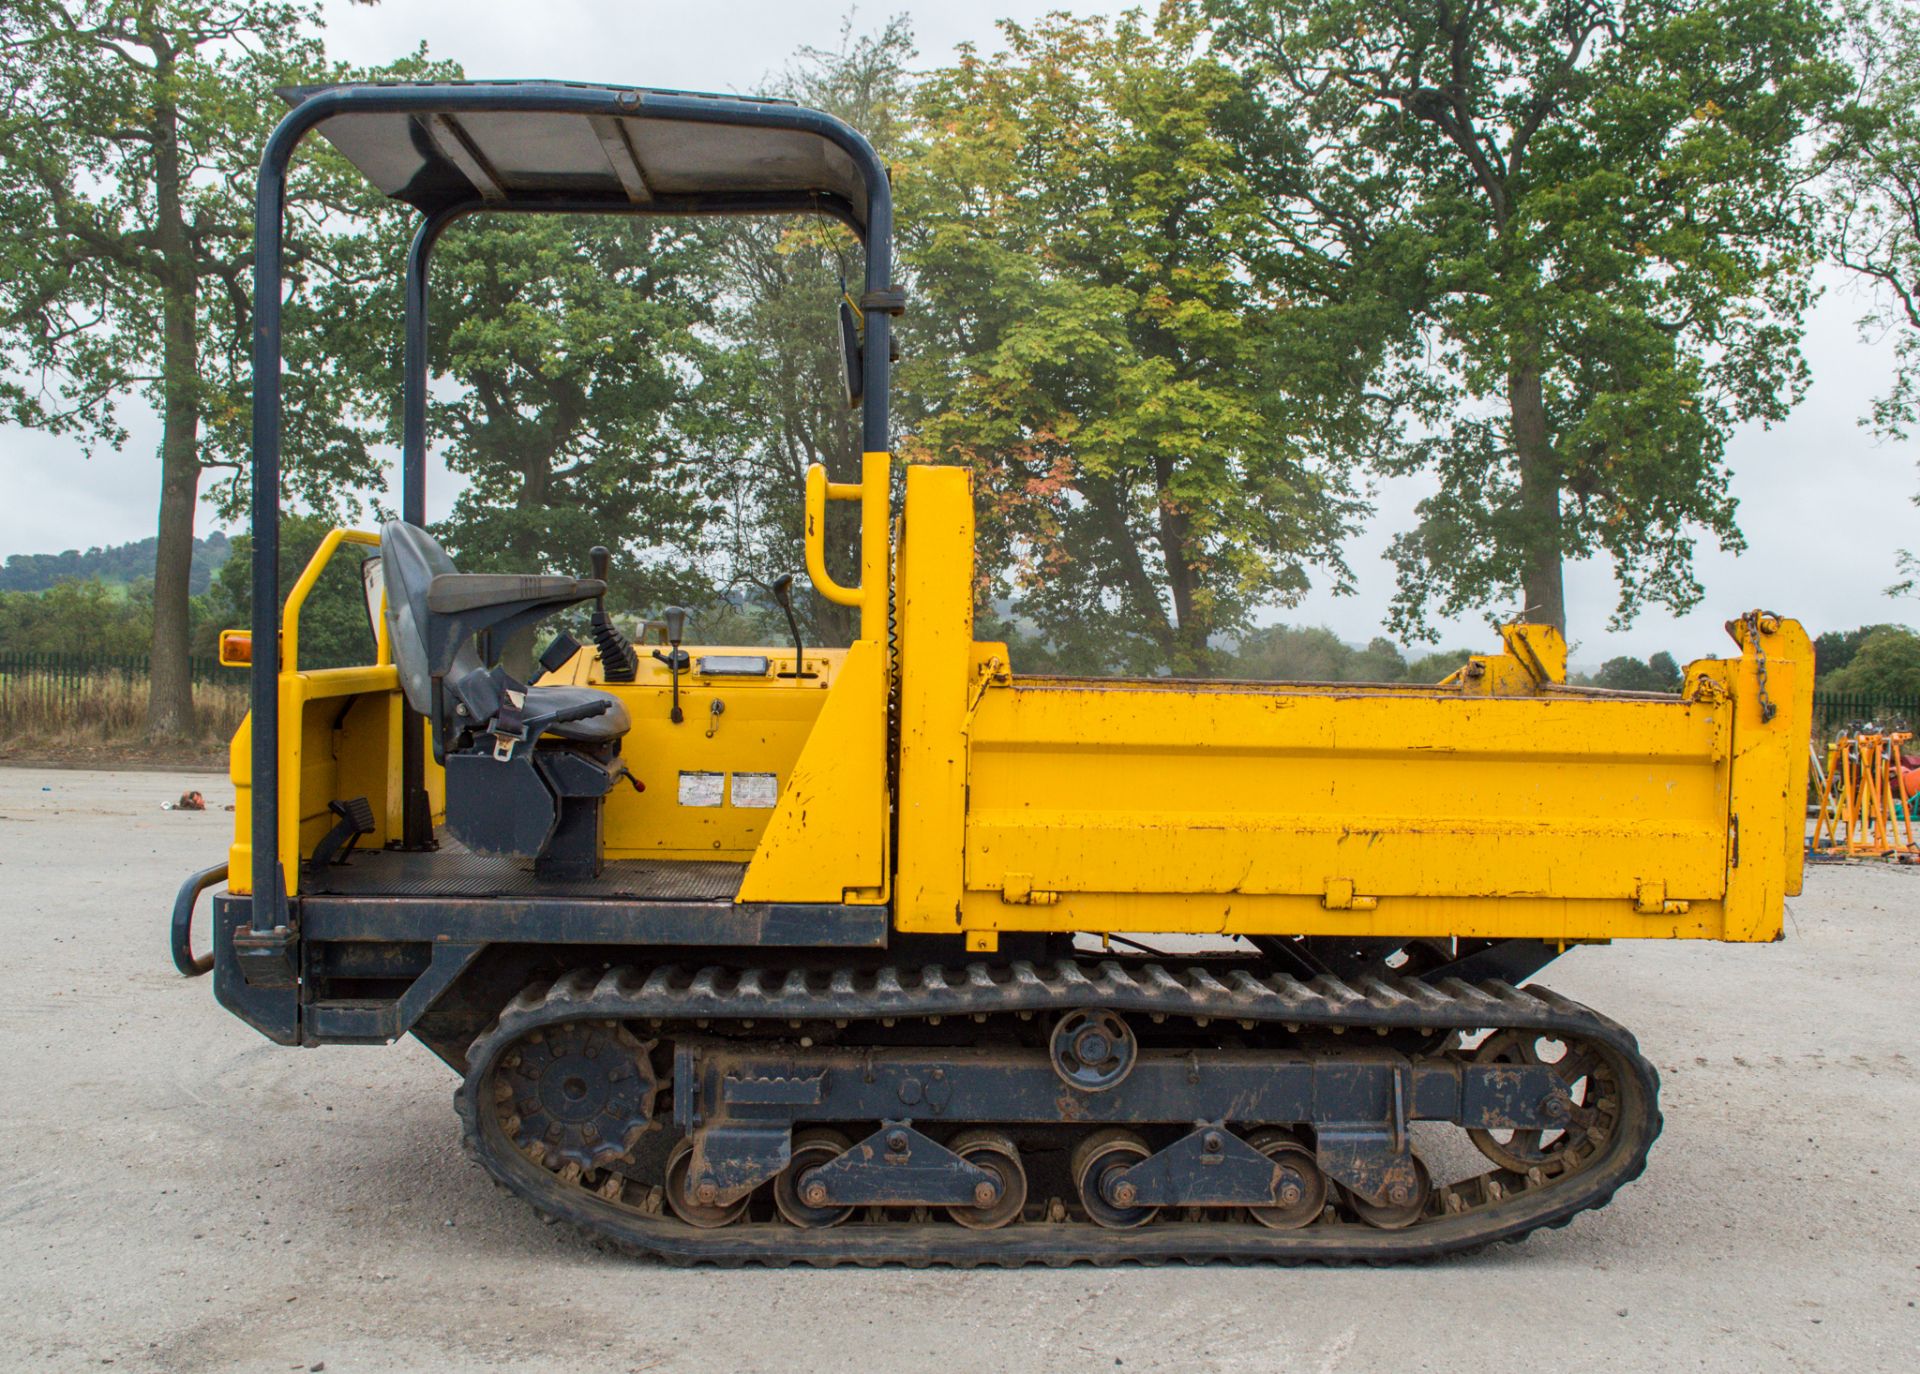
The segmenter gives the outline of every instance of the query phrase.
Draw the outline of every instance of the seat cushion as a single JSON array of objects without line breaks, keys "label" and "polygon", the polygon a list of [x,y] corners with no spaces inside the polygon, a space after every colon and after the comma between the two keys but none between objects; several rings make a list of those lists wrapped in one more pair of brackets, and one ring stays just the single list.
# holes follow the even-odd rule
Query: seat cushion
[{"label": "seat cushion", "polygon": [[546,734],[578,742],[603,743],[618,739],[628,731],[631,723],[627,710],[616,696],[590,687],[566,685],[529,687],[523,713],[527,717],[566,709],[592,701],[605,700],[610,704],[608,710],[586,719],[557,723],[547,728]]}]

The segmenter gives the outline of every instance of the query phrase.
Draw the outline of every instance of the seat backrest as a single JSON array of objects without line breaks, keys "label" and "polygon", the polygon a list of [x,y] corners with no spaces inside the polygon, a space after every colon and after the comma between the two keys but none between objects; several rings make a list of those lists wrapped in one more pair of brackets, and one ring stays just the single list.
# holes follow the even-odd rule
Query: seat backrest
[{"label": "seat backrest", "polygon": [[[381,530],[381,553],[386,591],[386,622],[391,652],[407,702],[418,713],[431,716],[433,663],[430,655],[428,594],[434,577],[458,571],[440,544],[423,528],[398,520],[385,523]],[[453,663],[442,667],[454,681],[482,664],[471,643],[457,646]]]}]

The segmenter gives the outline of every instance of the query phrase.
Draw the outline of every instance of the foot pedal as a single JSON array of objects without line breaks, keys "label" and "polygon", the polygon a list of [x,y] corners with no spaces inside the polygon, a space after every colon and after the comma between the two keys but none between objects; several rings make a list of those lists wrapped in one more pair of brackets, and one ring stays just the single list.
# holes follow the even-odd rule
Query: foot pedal
[{"label": "foot pedal", "polygon": [[339,819],[316,848],[310,863],[317,867],[346,862],[361,836],[373,832],[375,825],[370,802],[365,796],[349,800],[329,802],[329,808]]}]

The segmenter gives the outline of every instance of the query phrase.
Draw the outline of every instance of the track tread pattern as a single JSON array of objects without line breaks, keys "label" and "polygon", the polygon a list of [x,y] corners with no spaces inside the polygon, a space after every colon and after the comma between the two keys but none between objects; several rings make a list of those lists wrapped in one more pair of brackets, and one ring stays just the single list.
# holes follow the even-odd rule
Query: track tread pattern
[{"label": "track tread pattern", "polygon": [[[530,1203],[547,1220],[570,1224],[601,1249],[679,1264],[1009,1267],[1181,1262],[1406,1263],[1460,1254],[1567,1225],[1576,1215],[1605,1206],[1619,1189],[1639,1176],[1661,1127],[1657,1074],[1626,1030],[1594,1011],[1537,985],[1402,978],[1314,979],[1188,966],[1064,960],[829,971],[659,967],[578,970],[518,993],[468,1051],[469,1074],[455,1096],[465,1147],[501,1187]],[[704,1232],[612,1205],[563,1184],[516,1152],[478,1107],[480,1085],[505,1047],[534,1029],[576,1019],[793,1022],[1057,1012],[1083,1006],[1196,1019],[1277,1022],[1292,1026],[1476,1030],[1510,1028],[1576,1036],[1609,1047],[1627,1068],[1642,1107],[1600,1162],[1550,1189],[1552,1202],[1507,1217],[1505,1203],[1460,1217],[1439,1217],[1402,1232],[1354,1226],[1281,1231],[1166,1221],[1134,1231],[1108,1231],[1085,1222],[1025,1223],[994,1232],[907,1222],[806,1231],[776,1223],[750,1223]]]}]

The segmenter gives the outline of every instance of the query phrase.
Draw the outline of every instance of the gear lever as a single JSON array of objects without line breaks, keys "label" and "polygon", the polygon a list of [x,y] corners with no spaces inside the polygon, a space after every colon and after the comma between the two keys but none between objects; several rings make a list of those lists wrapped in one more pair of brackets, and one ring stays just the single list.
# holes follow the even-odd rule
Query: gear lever
[{"label": "gear lever", "polygon": [[[636,679],[638,667],[637,655],[631,644],[606,615],[604,593],[595,599],[591,622],[591,632],[602,666],[603,680],[610,683],[629,683]],[[610,552],[606,546],[595,546],[590,551],[591,575],[596,580],[607,582],[610,567]]]},{"label": "gear lever", "polygon": [[792,605],[792,589],[794,578],[793,573],[784,573],[771,584],[771,591],[777,603],[784,613],[795,647],[794,667],[791,673],[779,673],[778,676],[798,679],[813,676],[805,670],[803,640]]},{"label": "gear lever", "polygon": [[684,715],[679,700],[679,675],[690,667],[690,656],[680,647],[686,624],[692,613],[686,607],[668,606],[662,612],[670,649],[666,654],[655,649],[652,656],[670,668],[671,698],[670,720],[676,724],[683,723]]}]

